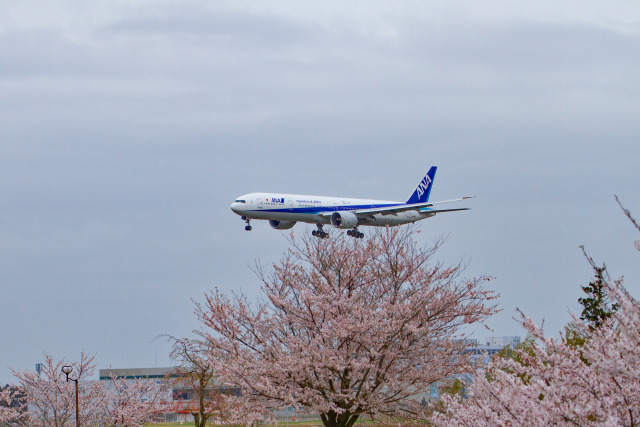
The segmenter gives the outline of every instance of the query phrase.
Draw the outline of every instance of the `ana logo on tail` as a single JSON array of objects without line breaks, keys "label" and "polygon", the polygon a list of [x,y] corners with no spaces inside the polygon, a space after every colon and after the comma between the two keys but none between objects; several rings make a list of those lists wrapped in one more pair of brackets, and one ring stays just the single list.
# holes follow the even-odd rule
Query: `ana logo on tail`
[{"label": "ana logo on tail", "polygon": [[420,183],[418,187],[417,186],[418,199],[422,199],[422,197],[424,193],[428,188],[431,182],[431,178],[428,175],[424,177],[424,178]]}]

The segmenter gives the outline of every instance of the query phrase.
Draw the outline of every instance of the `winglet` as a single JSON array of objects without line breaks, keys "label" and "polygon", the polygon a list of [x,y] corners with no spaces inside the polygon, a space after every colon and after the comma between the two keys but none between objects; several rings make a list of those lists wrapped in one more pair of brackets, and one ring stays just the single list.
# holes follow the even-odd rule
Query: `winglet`
[{"label": "winglet", "polygon": [[410,204],[423,203],[427,202],[431,191],[437,167],[433,165],[425,176],[420,182],[415,190],[411,196],[407,201],[406,204]]}]

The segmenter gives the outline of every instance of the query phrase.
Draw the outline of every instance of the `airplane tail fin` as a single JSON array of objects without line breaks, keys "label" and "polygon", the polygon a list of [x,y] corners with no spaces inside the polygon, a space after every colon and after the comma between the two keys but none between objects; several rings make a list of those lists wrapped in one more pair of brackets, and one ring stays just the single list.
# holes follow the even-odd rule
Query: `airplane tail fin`
[{"label": "airplane tail fin", "polygon": [[411,196],[407,201],[406,204],[424,203],[428,201],[429,197],[431,191],[437,168],[436,166],[432,166],[424,177],[420,182],[415,190]]}]

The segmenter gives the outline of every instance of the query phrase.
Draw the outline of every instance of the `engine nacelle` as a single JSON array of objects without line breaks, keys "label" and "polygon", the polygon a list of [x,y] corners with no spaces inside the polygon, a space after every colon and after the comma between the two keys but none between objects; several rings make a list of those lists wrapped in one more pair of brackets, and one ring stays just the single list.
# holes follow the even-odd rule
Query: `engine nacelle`
[{"label": "engine nacelle", "polygon": [[351,212],[334,212],[331,216],[331,223],[334,227],[342,229],[350,229],[356,227],[358,223],[358,219],[356,215]]},{"label": "engine nacelle", "polygon": [[296,221],[285,221],[273,220],[269,220],[269,222],[270,226],[274,229],[280,230],[291,229],[296,223]]}]

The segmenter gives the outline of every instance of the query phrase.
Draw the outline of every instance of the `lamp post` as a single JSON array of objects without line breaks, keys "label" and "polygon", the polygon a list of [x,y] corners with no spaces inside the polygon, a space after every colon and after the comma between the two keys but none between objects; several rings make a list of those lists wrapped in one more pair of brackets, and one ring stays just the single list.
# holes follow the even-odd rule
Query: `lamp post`
[{"label": "lamp post", "polygon": [[[75,382],[75,392],[76,414],[76,427],[80,427],[79,416],[79,408],[78,385],[78,379],[71,379],[71,380]],[[68,383],[70,379],[69,377],[73,370],[72,366],[66,365],[62,367],[62,371],[66,376],[66,380]]]}]

